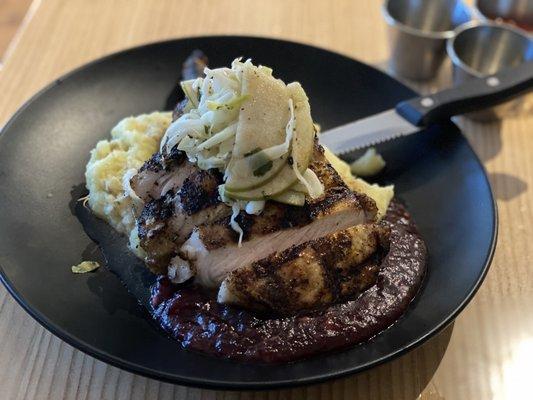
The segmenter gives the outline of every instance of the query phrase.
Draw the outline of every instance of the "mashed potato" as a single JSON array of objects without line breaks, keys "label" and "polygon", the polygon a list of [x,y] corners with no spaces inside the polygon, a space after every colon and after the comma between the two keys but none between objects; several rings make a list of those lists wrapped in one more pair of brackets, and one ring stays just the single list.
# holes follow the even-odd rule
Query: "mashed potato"
[{"label": "mashed potato", "polygon": [[364,193],[375,201],[378,209],[378,218],[381,218],[386,212],[389,204],[394,195],[394,186],[392,185],[382,187],[376,184],[370,184],[363,180],[352,175],[350,165],[339,158],[326,148],[325,152],[325,156],[349,187],[354,191],[360,192]]},{"label": "mashed potato", "polygon": [[386,165],[386,163],[382,156],[378,153],[375,148],[369,148],[362,156],[350,164],[350,169],[353,175],[361,177],[370,177],[376,175],[383,170]]},{"label": "mashed potato", "polygon": [[[96,146],[91,152],[91,156],[86,168],[86,185],[89,191],[88,203],[93,212],[98,216],[106,221],[119,232],[129,237],[131,249],[139,256],[143,256],[142,250],[138,245],[139,241],[132,208],[137,200],[129,187],[129,179],[159,148],[160,141],[171,121],[171,112],[154,112],[121,120],[111,131],[111,140],[103,140],[98,142]],[[362,192],[374,199],[377,205],[379,216],[383,216],[393,195],[393,186],[381,187],[377,185],[371,185],[361,179],[355,178],[350,171],[350,166],[326,149],[326,157],[352,190]]]},{"label": "mashed potato", "polygon": [[130,196],[129,179],[151,155],[158,150],[160,141],[171,121],[171,112],[153,112],[153,113],[122,119],[111,131],[111,140],[103,140],[98,142],[96,146],[91,152],[91,156],[86,168],[86,185],[89,191],[88,203],[94,213],[106,221],[118,231],[130,237],[130,246],[139,256],[138,240],[132,208],[136,198]]}]

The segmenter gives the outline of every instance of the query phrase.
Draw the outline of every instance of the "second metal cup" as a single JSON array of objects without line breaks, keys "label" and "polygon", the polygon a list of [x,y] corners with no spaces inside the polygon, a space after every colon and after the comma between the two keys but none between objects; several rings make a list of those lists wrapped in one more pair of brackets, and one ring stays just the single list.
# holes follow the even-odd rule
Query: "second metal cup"
[{"label": "second metal cup", "polygon": [[446,40],[454,36],[454,28],[470,20],[470,11],[461,0],[387,0],[383,7],[383,14],[388,25],[389,39],[391,46],[390,68],[396,75],[415,80],[432,79],[437,73],[446,54],[445,50]]},{"label": "second metal cup", "polygon": [[[528,61],[533,61],[533,40],[523,31],[506,24],[501,24],[490,22],[472,21],[457,29],[455,36],[447,42],[447,51],[453,65],[453,80],[455,85],[461,84],[470,79],[487,77],[503,69],[512,67]],[[469,114],[469,117],[477,120],[488,121],[500,118],[519,111],[523,104],[524,97],[520,98],[486,110]]]},{"label": "second metal cup", "polygon": [[533,0],[475,0],[474,5],[477,12],[483,19],[498,22],[507,22],[516,26],[533,34]]}]

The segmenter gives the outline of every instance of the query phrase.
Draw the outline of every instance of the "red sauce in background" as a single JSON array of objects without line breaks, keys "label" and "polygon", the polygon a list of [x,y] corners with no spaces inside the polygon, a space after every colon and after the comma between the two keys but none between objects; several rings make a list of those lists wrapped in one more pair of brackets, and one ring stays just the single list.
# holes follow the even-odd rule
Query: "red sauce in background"
[{"label": "red sauce in background", "polygon": [[517,27],[530,33],[533,32],[533,24],[530,23],[531,19],[530,17],[527,21],[521,21],[516,19],[512,17],[501,17],[496,15],[488,14],[485,16],[489,19],[498,23],[505,23],[516,26]]},{"label": "red sauce in background", "polygon": [[424,275],[427,255],[425,246],[410,216],[401,204],[393,201],[383,222],[391,227],[391,239],[390,250],[381,263],[377,284],[363,293],[356,299],[321,310],[284,318],[262,318],[248,311],[217,303],[215,297],[192,286],[178,288],[165,278],[161,278],[152,289],[153,316],[163,328],[185,348],[239,361],[269,363],[287,362],[311,356],[315,354],[351,346],[371,338],[392,324],[403,314],[420,287]]}]

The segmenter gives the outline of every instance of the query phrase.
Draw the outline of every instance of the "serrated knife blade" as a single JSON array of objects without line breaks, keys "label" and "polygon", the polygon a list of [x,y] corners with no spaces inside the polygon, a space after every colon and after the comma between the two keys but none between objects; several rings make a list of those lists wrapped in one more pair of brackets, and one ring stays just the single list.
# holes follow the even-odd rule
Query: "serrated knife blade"
[{"label": "serrated knife blade", "polygon": [[319,134],[319,141],[333,152],[339,155],[345,154],[355,150],[377,144],[403,136],[418,132],[421,128],[412,124],[399,115],[395,109],[391,109],[335,128],[323,132]]}]

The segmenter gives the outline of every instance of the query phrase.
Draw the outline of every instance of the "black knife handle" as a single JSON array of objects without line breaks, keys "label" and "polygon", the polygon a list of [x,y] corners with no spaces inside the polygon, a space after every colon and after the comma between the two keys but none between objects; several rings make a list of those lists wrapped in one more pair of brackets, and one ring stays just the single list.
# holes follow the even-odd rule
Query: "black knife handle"
[{"label": "black knife handle", "polygon": [[426,126],[434,122],[445,120],[453,116],[486,108],[496,105],[516,97],[533,89],[533,60],[515,67],[503,70],[499,73],[482,78],[476,78],[458,86],[429,95],[415,98],[399,103],[396,107],[397,112],[410,122],[418,126]]}]

